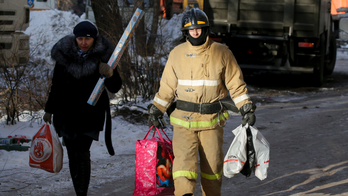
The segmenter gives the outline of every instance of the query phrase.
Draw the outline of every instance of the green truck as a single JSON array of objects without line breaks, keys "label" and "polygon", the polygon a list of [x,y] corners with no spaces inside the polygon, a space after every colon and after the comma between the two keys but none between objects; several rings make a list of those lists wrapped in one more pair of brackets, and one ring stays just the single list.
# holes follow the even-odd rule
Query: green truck
[{"label": "green truck", "polygon": [[210,22],[211,38],[224,43],[231,49],[243,71],[254,70],[266,70],[286,72],[290,72],[311,73],[311,81],[318,86],[322,85],[325,76],[332,74],[335,66],[337,49],[336,44],[336,39],[333,33],[333,24],[330,11],[331,7],[331,0],[204,0],[203,10],[207,15]]}]

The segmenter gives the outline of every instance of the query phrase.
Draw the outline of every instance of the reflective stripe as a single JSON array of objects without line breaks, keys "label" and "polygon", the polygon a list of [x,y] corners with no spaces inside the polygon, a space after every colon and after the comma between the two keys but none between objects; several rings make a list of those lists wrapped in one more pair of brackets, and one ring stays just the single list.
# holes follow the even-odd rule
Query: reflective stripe
[{"label": "reflective stripe", "polygon": [[154,101],[167,108],[167,107],[169,103],[169,102],[163,100],[158,98],[159,97],[155,96]]},{"label": "reflective stripe", "polygon": [[245,94],[243,95],[242,95],[233,99],[234,103],[236,104],[242,101],[251,98],[247,95],[249,94]]},{"label": "reflective stripe", "polygon": [[219,86],[217,85],[221,82],[218,80],[180,80],[179,78],[178,83],[179,85],[188,86]]},{"label": "reflective stripe", "polygon": [[189,171],[185,171],[183,170],[181,171],[177,171],[172,174],[173,175],[173,179],[179,177],[187,177],[195,179],[197,179],[198,175],[197,173]]},{"label": "reflective stripe", "polygon": [[222,170],[217,174],[210,175],[202,172],[201,173],[202,178],[204,178],[210,180],[215,180],[221,177],[222,175]]},{"label": "reflective stripe", "polygon": [[[190,22],[186,24],[185,23],[184,27],[187,27],[192,25],[192,23]],[[207,24],[203,21],[197,21],[198,24]]]},{"label": "reflective stripe", "polygon": [[190,22],[186,24],[185,23],[184,27],[191,26],[193,24]]},{"label": "reflective stripe", "polygon": [[[210,121],[195,121],[191,122],[170,116],[170,121],[174,124],[176,124],[182,126],[186,128],[204,127],[210,127],[218,123],[218,117],[215,118]],[[228,110],[221,115],[219,115],[221,121],[222,120],[224,119],[223,116],[226,118],[229,116]]]}]

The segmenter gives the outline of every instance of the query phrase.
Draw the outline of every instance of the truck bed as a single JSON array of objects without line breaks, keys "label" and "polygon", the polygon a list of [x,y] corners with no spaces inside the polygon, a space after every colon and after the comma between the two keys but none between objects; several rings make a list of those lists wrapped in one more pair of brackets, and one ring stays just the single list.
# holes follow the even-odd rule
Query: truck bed
[{"label": "truck bed", "polygon": [[204,0],[204,10],[210,21],[211,31],[220,36],[243,36],[257,35],[276,36],[281,37],[285,34],[297,37],[318,37],[326,29],[324,25],[329,23],[329,21],[321,21],[326,19],[325,14],[330,14],[330,0],[243,0]]}]

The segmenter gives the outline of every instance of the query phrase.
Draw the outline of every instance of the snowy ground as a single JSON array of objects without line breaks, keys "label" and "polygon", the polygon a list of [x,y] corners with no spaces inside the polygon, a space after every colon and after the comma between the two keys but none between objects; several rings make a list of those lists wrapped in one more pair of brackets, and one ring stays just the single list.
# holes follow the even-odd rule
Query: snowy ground
[{"label": "snowy ground", "polygon": [[[33,187],[33,191],[54,192],[60,189],[71,188],[72,184],[70,180],[68,166],[68,159],[65,146],[63,147],[64,153],[63,164],[63,168],[60,173],[56,174],[49,173],[43,170],[29,167],[29,151],[10,151],[0,150],[0,195],[7,195],[16,192],[16,195],[30,195],[33,193],[22,193],[20,190],[32,185],[33,184],[39,184],[38,187]],[[130,155],[135,154],[135,143],[137,139],[143,139],[148,129],[147,125],[134,125],[122,119],[122,117],[116,117],[112,119],[112,140],[116,155]],[[107,151],[104,140],[104,132],[101,133],[98,141],[93,142],[91,149],[91,155],[92,165],[99,165],[92,168],[92,177],[103,176],[100,182],[96,182],[93,184],[102,184],[108,176],[110,180],[114,177],[109,174],[108,168],[117,169],[123,169],[121,165],[113,165],[113,160],[116,156],[111,157]],[[31,139],[44,123],[42,120],[31,122],[25,118],[21,118],[19,122],[15,125],[5,125],[3,119],[0,123],[0,138],[7,138],[8,136],[23,135]],[[129,109],[143,111],[142,109],[134,106]],[[170,138],[173,135],[169,128],[167,132]],[[147,103],[142,103],[141,106],[146,108]],[[31,142],[22,144],[30,146]],[[98,180],[98,178],[93,179]]]}]

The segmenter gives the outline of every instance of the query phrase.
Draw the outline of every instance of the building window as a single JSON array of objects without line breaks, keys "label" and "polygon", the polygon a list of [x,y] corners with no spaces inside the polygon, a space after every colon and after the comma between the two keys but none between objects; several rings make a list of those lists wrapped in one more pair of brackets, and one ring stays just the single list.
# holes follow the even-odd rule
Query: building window
[{"label": "building window", "polygon": [[28,50],[29,48],[29,43],[28,39],[20,39],[19,45],[20,43],[19,48],[21,50]]},{"label": "building window", "polygon": [[12,25],[13,23],[13,21],[11,20],[0,20],[0,25]]},{"label": "building window", "polygon": [[11,49],[12,47],[12,43],[0,43],[0,50],[5,49]]},{"label": "building window", "polygon": [[19,57],[19,64],[26,64],[27,62],[27,58],[23,57]]},{"label": "building window", "polygon": [[26,9],[25,12],[25,23],[29,23],[30,14],[30,10],[28,9]]},{"label": "building window", "polygon": [[15,12],[13,11],[0,11],[0,15],[15,15]]}]

